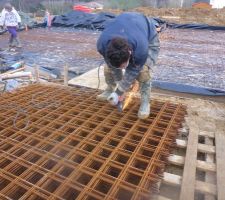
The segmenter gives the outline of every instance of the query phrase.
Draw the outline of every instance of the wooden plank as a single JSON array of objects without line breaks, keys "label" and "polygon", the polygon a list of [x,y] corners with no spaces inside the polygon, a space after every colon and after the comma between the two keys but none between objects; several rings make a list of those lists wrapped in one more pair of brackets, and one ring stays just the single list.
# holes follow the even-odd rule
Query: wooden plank
[{"label": "wooden plank", "polygon": [[176,139],[176,143],[177,147],[184,148],[188,147],[187,146],[187,141],[179,139]]},{"label": "wooden plank", "polygon": [[215,163],[211,163],[203,161],[197,160],[197,169],[208,172],[214,172],[215,174],[216,170],[216,164]]},{"label": "wooden plank", "polygon": [[[215,186],[216,182],[215,178],[215,174],[214,172],[210,172],[208,171],[205,175],[205,181],[208,183],[214,184]],[[214,163],[215,161],[215,156],[212,154],[206,154],[206,162],[210,163]],[[205,144],[209,145],[213,145],[213,139],[207,136],[205,136]],[[211,195],[205,195],[205,200],[214,200],[216,199],[215,196]]]},{"label": "wooden plank", "polygon": [[[216,169],[216,165],[213,163],[211,163],[204,161],[197,160],[197,169],[202,170],[200,171],[210,172],[214,172],[215,174]],[[170,155],[168,159],[169,163],[180,166],[184,165],[185,159],[183,156],[174,155]]]},{"label": "wooden plank", "polygon": [[1,74],[1,75],[5,76],[4,75],[10,74],[14,74],[13,73],[25,70],[25,67],[21,67],[21,68],[13,70],[11,70]]},{"label": "wooden plank", "polygon": [[[215,147],[211,145],[202,144],[198,144],[198,147],[197,148],[199,152],[206,153],[215,154]],[[177,147],[184,148],[188,147],[187,146],[187,141],[179,139],[176,139],[176,143]]]},{"label": "wooden plank", "polygon": [[168,198],[163,196],[159,196],[155,199],[160,200],[172,200]]},{"label": "wooden plank", "polygon": [[64,67],[64,85],[67,86],[68,86],[68,67],[67,63]]},{"label": "wooden plank", "polygon": [[[225,164],[224,160],[225,150],[225,129],[221,129],[223,130],[216,130],[215,134],[216,152],[216,156],[217,174],[217,199],[220,200],[224,200],[225,198]],[[223,121],[222,123],[224,123]]]},{"label": "wooden plank", "polygon": [[215,195],[216,197],[217,193],[216,185],[200,181],[196,181],[195,188],[196,186],[196,191],[200,192],[201,193],[211,195]]},{"label": "wooden plank", "polygon": [[197,125],[196,118],[190,120],[189,127],[190,128],[189,133],[188,142],[187,146],[185,162],[183,174],[183,178],[181,186],[180,200],[187,200],[194,199],[195,187],[196,170],[197,160],[198,137],[199,132],[199,128]]},{"label": "wooden plank", "polygon": [[212,139],[215,138],[215,133],[213,132],[204,131],[200,131],[199,134],[201,136],[212,138]]},{"label": "wooden plank", "polygon": [[38,84],[40,81],[40,77],[39,70],[39,66],[37,65],[35,65],[35,80]]},{"label": "wooden plank", "polygon": [[[197,191],[203,194],[215,195],[217,194],[216,189],[216,185],[200,181],[194,181],[193,185],[194,185],[196,191]],[[180,186],[182,183],[182,177],[178,175],[172,174],[165,172],[164,173],[163,183],[173,186]],[[189,196],[189,194],[187,197],[188,200]]]},{"label": "wooden plank", "polygon": [[203,144],[198,144],[198,151],[203,153],[214,154],[215,154],[216,150],[215,151],[215,146]]},{"label": "wooden plank", "polygon": [[6,74],[3,76],[4,75],[0,75],[0,78],[3,80],[11,79],[18,78],[26,77],[31,78],[32,77],[32,73],[30,72],[16,72],[12,74]]},{"label": "wooden plank", "polygon": [[165,172],[164,173],[163,179],[163,183],[174,186],[178,186],[181,185],[182,179],[182,177],[178,175],[173,174]]}]

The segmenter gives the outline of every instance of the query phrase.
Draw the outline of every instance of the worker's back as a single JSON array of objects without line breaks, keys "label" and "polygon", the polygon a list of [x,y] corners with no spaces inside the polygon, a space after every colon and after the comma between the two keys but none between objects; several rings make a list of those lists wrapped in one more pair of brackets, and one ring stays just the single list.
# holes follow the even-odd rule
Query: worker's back
[{"label": "worker's back", "polygon": [[151,39],[157,34],[156,31],[154,24],[143,15],[135,12],[129,12],[121,14],[117,17],[109,24],[106,27],[99,38],[97,44],[98,51],[104,56],[105,56],[105,52],[108,44],[111,40],[112,38],[119,37],[125,38],[132,47],[134,53],[136,64],[142,65],[145,63],[148,53],[148,44]]}]

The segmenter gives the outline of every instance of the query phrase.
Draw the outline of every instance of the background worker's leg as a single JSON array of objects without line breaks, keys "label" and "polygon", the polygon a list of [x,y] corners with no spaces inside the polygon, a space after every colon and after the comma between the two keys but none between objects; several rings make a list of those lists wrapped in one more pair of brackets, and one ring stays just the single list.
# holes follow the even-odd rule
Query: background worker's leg
[{"label": "background worker's leg", "polygon": [[16,47],[21,48],[22,46],[21,42],[18,36],[14,39],[16,43]]},{"label": "background worker's leg", "polygon": [[9,47],[12,47],[13,45],[13,37],[14,36],[10,35],[9,42]]},{"label": "background worker's leg", "polygon": [[105,81],[107,85],[107,87],[104,92],[97,96],[98,101],[99,100],[103,100],[103,101],[107,100],[107,99],[112,92],[114,92],[117,86],[116,81],[118,81],[122,79],[122,70],[116,70],[118,69],[113,70],[111,69],[106,65],[104,65],[104,71]]},{"label": "background worker's leg", "polygon": [[8,30],[11,35],[10,40],[11,44],[10,47],[16,46],[17,47],[22,47],[21,44],[21,43],[18,37],[16,27],[7,27]]},{"label": "background worker's leg", "polygon": [[143,119],[147,118],[149,116],[150,112],[150,100],[151,86],[151,82],[150,71],[148,67],[148,66],[145,65],[139,75],[137,79],[139,81],[140,85],[141,100],[141,104],[138,113],[138,118]]}]

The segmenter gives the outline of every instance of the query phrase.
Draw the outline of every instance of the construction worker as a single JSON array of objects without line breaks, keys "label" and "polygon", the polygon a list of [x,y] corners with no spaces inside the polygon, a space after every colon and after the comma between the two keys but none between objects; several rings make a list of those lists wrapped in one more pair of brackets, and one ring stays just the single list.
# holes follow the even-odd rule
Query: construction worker
[{"label": "construction worker", "polygon": [[46,28],[50,28],[51,26],[51,16],[49,10],[48,12],[48,8],[45,12],[44,23],[44,24]]},{"label": "construction worker", "polygon": [[[124,99],[124,93],[129,90],[129,89],[136,79],[139,81],[141,97],[141,104],[138,112],[138,116],[140,119],[144,119],[148,117],[150,113],[150,100],[151,84],[150,67],[156,63],[160,47],[158,36],[153,20],[146,17],[140,13],[132,12],[127,12],[116,17],[115,20],[108,24],[100,36],[97,42],[97,51],[103,56],[106,63],[104,70],[105,80],[107,84],[106,90],[101,94],[97,96],[97,100],[108,100],[113,105],[118,105],[118,103]],[[123,75],[122,69],[126,69]]]},{"label": "construction worker", "polygon": [[0,25],[3,29],[3,26],[6,26],[7,29],[10,34],[9,44],[9,48],[14,47],[22,48],[21,43],[18,37],[17,30],[21,23],[21,18],[18,13],[10,3],[6,3],[3,10],[2,11],[0,21]]}]

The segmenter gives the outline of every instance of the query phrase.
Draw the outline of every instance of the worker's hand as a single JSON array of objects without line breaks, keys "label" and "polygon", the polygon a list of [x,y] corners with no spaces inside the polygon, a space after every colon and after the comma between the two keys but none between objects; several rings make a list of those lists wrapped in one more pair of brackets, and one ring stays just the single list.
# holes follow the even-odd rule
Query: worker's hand
[{"label": "worker's hand", "polygon": [[108,98],[107,97],[108,102],[112,105],[118,105],[119,102],[123,101],[123,96],[117,96],[119,95],[115,92],[113,92],[113,94],[112,92]]},{"label": "worker's hand", "polygon": [[116,92],[112,92],[114,93],[111,93],[109,97],[107,98],[108,102],[112,105],[117,105],[119,101],[119,97],[117,93]]}]

